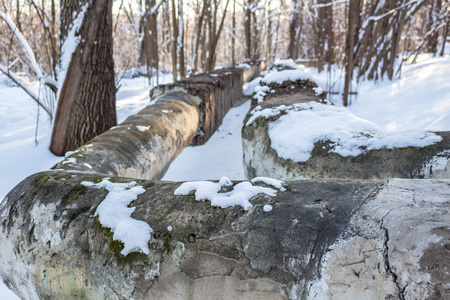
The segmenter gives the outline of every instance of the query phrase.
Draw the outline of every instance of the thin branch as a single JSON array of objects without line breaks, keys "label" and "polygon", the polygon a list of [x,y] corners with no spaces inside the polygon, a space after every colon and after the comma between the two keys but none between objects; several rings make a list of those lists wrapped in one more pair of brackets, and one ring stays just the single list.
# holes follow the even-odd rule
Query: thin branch
[{"label": "thin branch", "polygon": [[43,108],[46,113],[50,116],[50,119],[52,119],[52,114],[48,108],[40,101],[38,96],[32,91],[30,87],[29,87],[18,77],[12,72],[10,72],[8,68],[0,64],[0,71],[4,73],[7,76],[20,87],[34,100],[38,103],[39,106]]},{"label": "thin branch", "polygon": [[35,72],[38,78],[40,79],[45,77],[39,65],[36,60],[34,53],[31,48],[24,36],[22,34],[11,19],[8,13],[4,13],[1,9],[0,11],[0,18],[4,19],[26,51]]},{"label": "thin branch", "polygon": [[113,32],[113,36],[114,36],[116,31],[119,20],[120,13],[124,2],[124,0],[122,0],[120,4],[116,18],[114,27]]},{"label": "thin branch", "polygon": [[161,5],[163,4],[164,0],[159,0],[150,10],[150,14],[155,14]]}]

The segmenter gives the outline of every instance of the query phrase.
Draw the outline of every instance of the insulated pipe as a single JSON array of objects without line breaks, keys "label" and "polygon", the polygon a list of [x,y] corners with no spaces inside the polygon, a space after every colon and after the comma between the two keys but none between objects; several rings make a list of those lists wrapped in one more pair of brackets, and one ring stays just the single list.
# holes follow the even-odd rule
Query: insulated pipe
[{"label": "insulated pipe", "polygon": [[163,96],[145,108],[137,114],[130,117],[124,122],[92,140],[63,161],[57,164],[53,169],[73,170],[142,179],[157,179],[162,177],[175,157],[181,152],[196,134],[199,122],[198,104],[183,93],[173,92]]}]

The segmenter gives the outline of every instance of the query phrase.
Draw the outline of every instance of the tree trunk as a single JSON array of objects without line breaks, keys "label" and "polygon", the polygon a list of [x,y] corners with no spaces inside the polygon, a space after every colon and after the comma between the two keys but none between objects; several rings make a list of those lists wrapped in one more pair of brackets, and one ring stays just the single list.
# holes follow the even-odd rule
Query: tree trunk
[{"label": "tree trunk", "polygon": [[443,35],[442,47],[441,48],[440,55],[441,57],[444,56],[445,49],[445,45],[449,29],[450,22],[450,18],[448,15],[447,17],[447,21]]},{"label": "tree trunk", "polygon": [[145,0],[145,12],[143,18],[142,24],[143,30],[143,38],[141,46],[140,61],[141,65],[146,65],[148,73],[149,79],[153,74],[153,70],[158,70],[159,66],[159,52],[158,45],[157,22],[157,9],[153,10],[155,8],[156,0]]},{"label": "tree trunk", "polygon": [[251,26],[252,22],[251,21],[252,17],[251,8],[252,4],[252,0],[248,0],[248,2],[244,4],[245,8],[244,15],[244,21],[245,41],[245,59],[250,60],[252,56],[252,42],[251,44],[252,38],[252,33]]},{"label": "tree trunk", "polygon": [[[219,6],[216,0],[214,0],[213,25],[210,28],[210,36],[209,40],[208,51],[209,55],[207,60],[206,71],[210,71],[214,70],[216,58],[216,49],[220,34],[223,28],[225,18],[228,5],[231,0],[227,0],[220,24],[217,24],[217,14]],[[217,28],[217,33],[216,31]]]},{"label": "tree trunk", "polygon": [[294,54],[297,43],[296,37],[297,37],[296,31],[297,27],[298,15],[298,0],[294,0],[292,1],[291,12],[291,17],[289,21],[289,39],[288,52],[289,58],[294,59],[294,60],[297,58]]},{"label": "tree trunk", "polygon": [[348,27],[346,49],[346,62],[345,69],[346,69],[344,90],[343,97],[343,105],[348,107],[348,97],[350,90],[354,64],[354,52],[355,40],[356,28],[360,9],[360,5],[358,0],[350,0],[348,10]]},{"label": "tree trunk", "polygon": [[192,74],[193,74],[197,73],[198,69],[198,52],[202,31],[203,21],[205,16],[208,5],[208,4],[207,0],[203,0],[203,5],[200,11],[200,12],[195,30],[194,40],[193,47],[193,67]]},{"label": "tree trunk", "polygon": [[172,25],[173,29],[172,44],[172,63],[173,81],[176,82],[177,80],[177,49],[178,29],[178,24],[176,14],[176,7],[175,0],[172,0]]},{"label": "tree trunk", "polygon": [[104,132],[117,124],[115,101],[115,92],[116,94],[113,54],[112,23],[112,0],[96,1],[64,0],[61,4],[61,40],[65,40],[69,31],[69,25],[72,21],[75,12],[80,12],[82,6],[89,4],[80,29],[78,33],[80,41],[72,56],[60,94],[50,146],[50,150],[57,155],[63,155],[68,151],[75,150],[96,136]]},{"label": "tree trunk", "polygon": [[56,44],[56,34],[57,30],[56,25],[56,9],[55,0],[52,0],[51,3],[51,37],[53,41],[54,47],[52,47],[52,70],[55,75],[55,79],[57,79],[56,72],[58,61],[58,56]]},{"label": "tree trunk", "polygon": [[334,62],[334,43],[333,18],[333,13],[332,6],[330,5],[324,8],[325,17],[324,26],[325,45],[324,50],[324,62],[327,64],[328,68],[328,72],[331,68],[331,66]]},{"label": "tree trunk", "polygon": [[23,32],[22,27],[21,17],[21,13],[20,9],[21,5],[19,0],[16,0],[16,15],[15,15],[17,27],[20,32]]},{"label": "tree trunk", "polygon": [[235,67],[236,63],[235,52],[235,48],[236,30],[236,0],[233,0],[233,7],[232,26],[232,35],[233,33],[232,40],[232,66]]},{"label": "tree trunk", "polygon": [[[434,27],[436,22],[439,22],[438,18],[440,10],[441,10],[442,1],[440,0],[432,0],[429,6],[427,13],[427,32],[434,29],[432,28]],[[427,37],[426,42],[426,50],[427,52],[436,54],[437,53],[438,43],[438,36],[439,38],[438,30],[434,30],[434,32]]]},{"label": "tree trunk", "polygon": [[185,59],[184,56],[184,29],[183,8],[183,0],[179,0],[179,6],[178,4],[179,13],[178,17],[179,29],[179,33],[177,41],[177,49],[179,60],[179,71],[181,79],[186,77]]},{"label": "tree trunk", "polygon": [[325,6],[317,8],[316,26],[315,30],[317,33],[317,40],[315,48],[317,63],[316,65],[319,71],[322,71],[325,64],[327,64],[330,69],[330,65],[333,61],[333,50],[334,38],[332,25],[333,23],[333,13],[332,6],[328,0],[318,0],[317,3]]}]

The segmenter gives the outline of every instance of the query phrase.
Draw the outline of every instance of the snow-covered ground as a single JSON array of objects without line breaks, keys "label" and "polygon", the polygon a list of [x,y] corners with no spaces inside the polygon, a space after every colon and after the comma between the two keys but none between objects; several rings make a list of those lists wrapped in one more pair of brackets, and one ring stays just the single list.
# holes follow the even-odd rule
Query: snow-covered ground
[{"label": "snow-covered ground", "polygon": [[358,91],[358,96],[349,108],[355,115],[373,122],[388,132],[401,131],[413,129],[423,130],[444,131],[450,130],[450,56],[433,58],[427,55],[422,55],[417,63],[403,66],[400,79],[395,79],[391,81],[385,81],[374,84],[367,82],[361,82]]},{"label": "snow-covered ground", "polygon": [[[349,108],[356,116],[372,121],[387,132],[415,129],[424,130],[450,130],[450,66],[450,56],[442,58],[433,58],[423,59],[412,65],[404,65],[402,73],[402,78],[373,84],[369,82],[360,82],[358,89],[358,97]],[[51,133],[51,123],[41,110],[37,137],[38,145],[34,140],[36,126],[37,106],[20,88],[8,86],[4,80],[0,80],[0,201],[16,184],[29,175],[48,169],[62,159],[51,154],[48,149]],[[204,146],[186,148],[174,162],[165,176],[164,180],[190,180],[219,179],[224,176],[234,179],[245,179],[242,166],[241,131],[243,119],[249,108],[248,102],[230,110],[219,129]],[[123,121],[128,115],[136,113],[146,105],[149,99],[148,94],[149,87],[145,78],[132,79],[123,79],[117,96],[118,122]],[[3,284],[0,279],[0,299],[5,300],[18,299]],[[326,81],[326,74],[319,74],[312,70],[317,81],[322,82]],[[5,77],[0,74],[0,79]]]},{"label": "snow-covered ground", "polygon": [[250,107],[250,100],[239,106],[232,108],[225,117],[222,124],[205,145],[194,147],[187,147],[175,160],[171,165],[162,180],[180,181],[189,180],[217,180],[225,176],[233,180],[240,180],[245,179],[242,160],[243,156],[242,148],[241,133],[244,118]]}]

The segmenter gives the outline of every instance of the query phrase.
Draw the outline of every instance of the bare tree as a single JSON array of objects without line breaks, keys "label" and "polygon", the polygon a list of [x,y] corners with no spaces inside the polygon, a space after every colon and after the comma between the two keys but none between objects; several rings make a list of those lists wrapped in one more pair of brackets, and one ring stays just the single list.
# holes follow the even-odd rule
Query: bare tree
[{"label": "bare tree", "polygon": [[298,49],[299,37],[301,33],[302,19],[302,12],[301,14],[302,6],[302,2],[299,0],[293,0],[290,13],[289,34],[288,57],[294,60],[298,58]]},{"label": "bare tree", "polygon": [[177,37],[177,52],[179,60],[179,73],[182,79],[186,77],[185,57],[184,42],[185,37],[184,26],[183,2],[183,0],[179,0],[178,3],[178,21],[179,29]]},{"label": "bare tree", "polygon": [[209,39],[208,54],[209,52],[206,68],[207,71],[210,71],[214,69],[216,58],[216,49],[217,45],[221,32],[223,28],[225,18],[228,5],[231,0],[226,0],[224,11],[221,19],[220,24],[217,24],[218,20],[217,19],[218,9],[220,4],[218,0],[212,0],[213,2],[212,24],[211,24],[209,32]]},{"label": "bare tree", "polygon": [[252,26],[252,16],[253,0],[248,0],[248,1],[244,3],[244,19],[245,41],[245,58],[249,61],[252,57]]},{"label": "bare tree", "polygon": [[343,97],[343,102],[344,106],[348,106],[348,97],[351,85],[351,81],[353,76],[353,72],[355,59],[354,54],[354,47],[356,42],[355,40],[359,14],[360,14],[360,1],[356,0],[349,0],[348,17],[348,28],[346,48],[346,61],[345,70],[346,72],[345,77],[345,81]]},{"label": "bare tree", "polygon": [[[6,12],[0,11],[0,19],[4,20],[10,29],[12,33],[17,39],[23,48],[30,62],[31,67],[41,84],[50,88],[54,93],[57,90],[55,78],[50,75],[46,75],[42,69],[36,58],[35,54],[27,40],[11,18],[7,11]],[[7,76],[17,84],[34,100],[38,103],[51,118],[53,117],[53,113],[54,103],[52,99],[45,104],[32,90],[29,86],[18,77],[15,73],[10,70],[10,68],[0,63],[0,71],[7,75]]]},{"label": "bare tree", "polygon": [[[156,70],[156,75],[158,75],[159,64],[158,36],[157,21],[158,10],[160,6],[163,2],[163,0],[155,1],[157,0],[145,0],[145,8],[144,13],[142,17],[142,36],[143,36],[141,45],[140,60],[141,65],[145,65],[147,68],[147,74],[150,79],[153,75],[153,70]],[[158,81],[158,76],[157,77],[157,83]]]},{"label": "bare tree", "polygon": [[198,57],[199,57],[198,53],[200,42],[202,35],[203,22],[207,11],[208,5],[209,5],[208,0],[203,0],[203,3],[200,10],[199,3],[197,6],[197,11],[198,15],[196,24],[194,38],[193,47],[192,54],[193,52],[192,67],[193,65],[192,73],[195,74],[198,70]]}]

